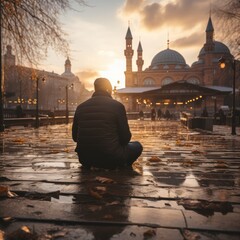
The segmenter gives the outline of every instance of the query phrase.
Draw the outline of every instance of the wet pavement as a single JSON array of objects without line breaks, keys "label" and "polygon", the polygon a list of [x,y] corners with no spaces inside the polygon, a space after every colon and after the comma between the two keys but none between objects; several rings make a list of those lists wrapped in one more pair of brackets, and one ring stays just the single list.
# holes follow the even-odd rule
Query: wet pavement
[{"label": "wet pavement", "polygon": [[190,240],[201,239],[240,239],[240,129],[237,128],[237,136],[232,136],[230,127],[222,126],[214,126],[214,132],[200,132],[187,129],[176,121],[138,121],[130,120],[130,125],[133,136],[132,140],[140,140],[144,147],[143,153],[132,169],[107,171],[99,169],[85,170],[81,168],[74,150],[75,145],[71,139],[71,125],[60,125],[40,127],[39,129],[27,128],[11,128],[0,134],[0,240],[2,235],[7,239],[122,239],[171,239],[175,240],[182,239]]}]

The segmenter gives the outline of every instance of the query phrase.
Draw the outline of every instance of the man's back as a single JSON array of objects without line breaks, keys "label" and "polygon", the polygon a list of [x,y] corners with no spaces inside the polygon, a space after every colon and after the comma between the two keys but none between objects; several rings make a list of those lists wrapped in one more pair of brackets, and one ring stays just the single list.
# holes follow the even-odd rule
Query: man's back
[{"label": "man's back", "polygon": [[99,158],[110,158],[114,159],[126,158],[125,147],[131,139],[131,135],[128,124],[125,110],[124,106],[120,103],[112,99],[108,93],[99,91],[94,93],[92,98],[83,103],[79,105],[77,109],[74,117],[73,130],[73,138],[77,143],[77,150],[83,158],[87,157],[90,158],[94,157],[98,161],[103,161]]},{"label": "man's back", "polygon": [[74,116],[72,131],[72,137],[75,142],[77,142],[76,152],[78,153],[79,160],[82,165],[86,167],[94,166],[95,167],[112,168],[130,166],[140,155],[142,151],[142,146],[138,141],[130,142],[131,137],[125,107],[119,102],[111,98],[112,88],[110,81],[105,78],[99,78],[95,80],[94,85],[95,91],[92,98],[83,103],[78,106]]}]

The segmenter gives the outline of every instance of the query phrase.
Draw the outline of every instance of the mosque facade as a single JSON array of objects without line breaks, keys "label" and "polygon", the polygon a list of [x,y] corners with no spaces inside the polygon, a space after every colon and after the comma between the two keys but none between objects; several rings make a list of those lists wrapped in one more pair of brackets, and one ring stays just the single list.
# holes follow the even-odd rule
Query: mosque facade
[{"label": "mosque facade", "polygon": [[[233,71],[232,67],[229,64],[224,70],[219,67],[219,60],[222,56],[228,61],[233,61],[234,58],[229,49],[225,44],[214,39],[214,29],[211,17],[209,17],[206,29],[206,37],[205,42],[199,52],[197,61],[196,61],[190,66],[187,64],[184,58],[179,52],[169,48],[169,43],[166,49],[159,52],[154,56],[149,67],[143,69],[144,61],[142,44],[139,40],[137,51],[137,59],[136,61],[137,71],[133,71],[133,58],[134,52],[132,44],[133,39],[130,27],[128,27],[125,39],[126,45],[124,52],[126,60],[125,83],[125,88],[118,91],[119,95],[129,111],[139,110],[139,106],[144,107],[144,100],[146,106],[146,99],[144,99],[144,93],[149,90],[160,89],[165,86],[180,81],[208,88],[209,87],[220,90],[230,88],[232,87]],[[218,97],[217,105],[224,104],[224,97]],[[156,99],[149,102],[152,106],[156,106]],[[207,105],[207,97],[204,104]],[[163,105],[165,99],[161,99]],[[138,94],[135,93],[142,93],[142,97]],[[239,80],[236,85],[239,87]]]}]

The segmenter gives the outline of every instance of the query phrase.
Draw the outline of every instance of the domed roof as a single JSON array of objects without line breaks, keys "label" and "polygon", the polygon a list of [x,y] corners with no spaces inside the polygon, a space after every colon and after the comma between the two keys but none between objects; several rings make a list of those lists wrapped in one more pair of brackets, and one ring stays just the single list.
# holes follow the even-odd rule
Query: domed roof
[{"label": "domed roof", "polygon": [[[216,53],[229,54],[230,54],[230,50],[229,49],[226,45],[221,42],[217,41],[214,41],[214,51],[212,52]],[[203,54],[205,54],[205,50],[203,46],[199,53],[199,56]]]},{"label": "domed roof", "polygon": [[151,67],[161,64],[174,64],[186,65],[185,59],[184,58],[181,54],[174,50],[170,49],[165,49],[167,50],[164,50],[155,55],[151,63]]}]

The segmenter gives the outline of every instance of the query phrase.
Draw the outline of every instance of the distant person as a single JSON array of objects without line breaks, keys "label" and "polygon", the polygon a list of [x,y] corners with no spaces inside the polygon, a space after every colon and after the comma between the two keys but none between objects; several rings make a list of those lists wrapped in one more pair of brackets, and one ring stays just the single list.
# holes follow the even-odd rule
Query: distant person
[{"label": "distant person", "polygon": [[203,117],[208,117],[208,112],[206,107],[205,106],[201,115]]},{"label": "distant person", "polygon": [[139,114],[140,120],[144,120],[144,114],[142,110],[140,110]]},{"label": "distant person", "polygon": [[23,110],[21,106],[22,105],[17,105],[16,108],[15,112],[17,117],[18,118],[19,118],[23,117]]},{"label": "distant person", "polygon": [[151,120],[154,121],[155,121],[156,115],[156,111],[153,107],[151,110]]},{"label": "distant person", "polygon": [[167,120],[171,119],[171,115],[169,110],[167,109],[165,112],[165,117]]},{"label": "distant person", "polygon": [[157,113],[158,117],[157,115],[158,119],[159,120],[160,120],[162,116],[162,112],[160,108],[159,108]]},{"label": "distant person", "polygon": [[218,113],[220,120],[220,125],[225,125],[226,123],[226,117],[223,110],[220,108],[218,112]]},{"label": "distant person", "polygon": [[74,117],[72,129],[72,138],[77,143],[76,150],[80,162],[84,167],[89,168],[94,167],[110,169],[119,168],[130,166],[141,155],[143,148],[139,142],[130,142],[131,135],[124,105],[111,98],[112,90],[112,86],[108,79],[104,78],[97,78],[94,83],[94,87],[95,91],[91,98],[79,105],[76,110]]}]

